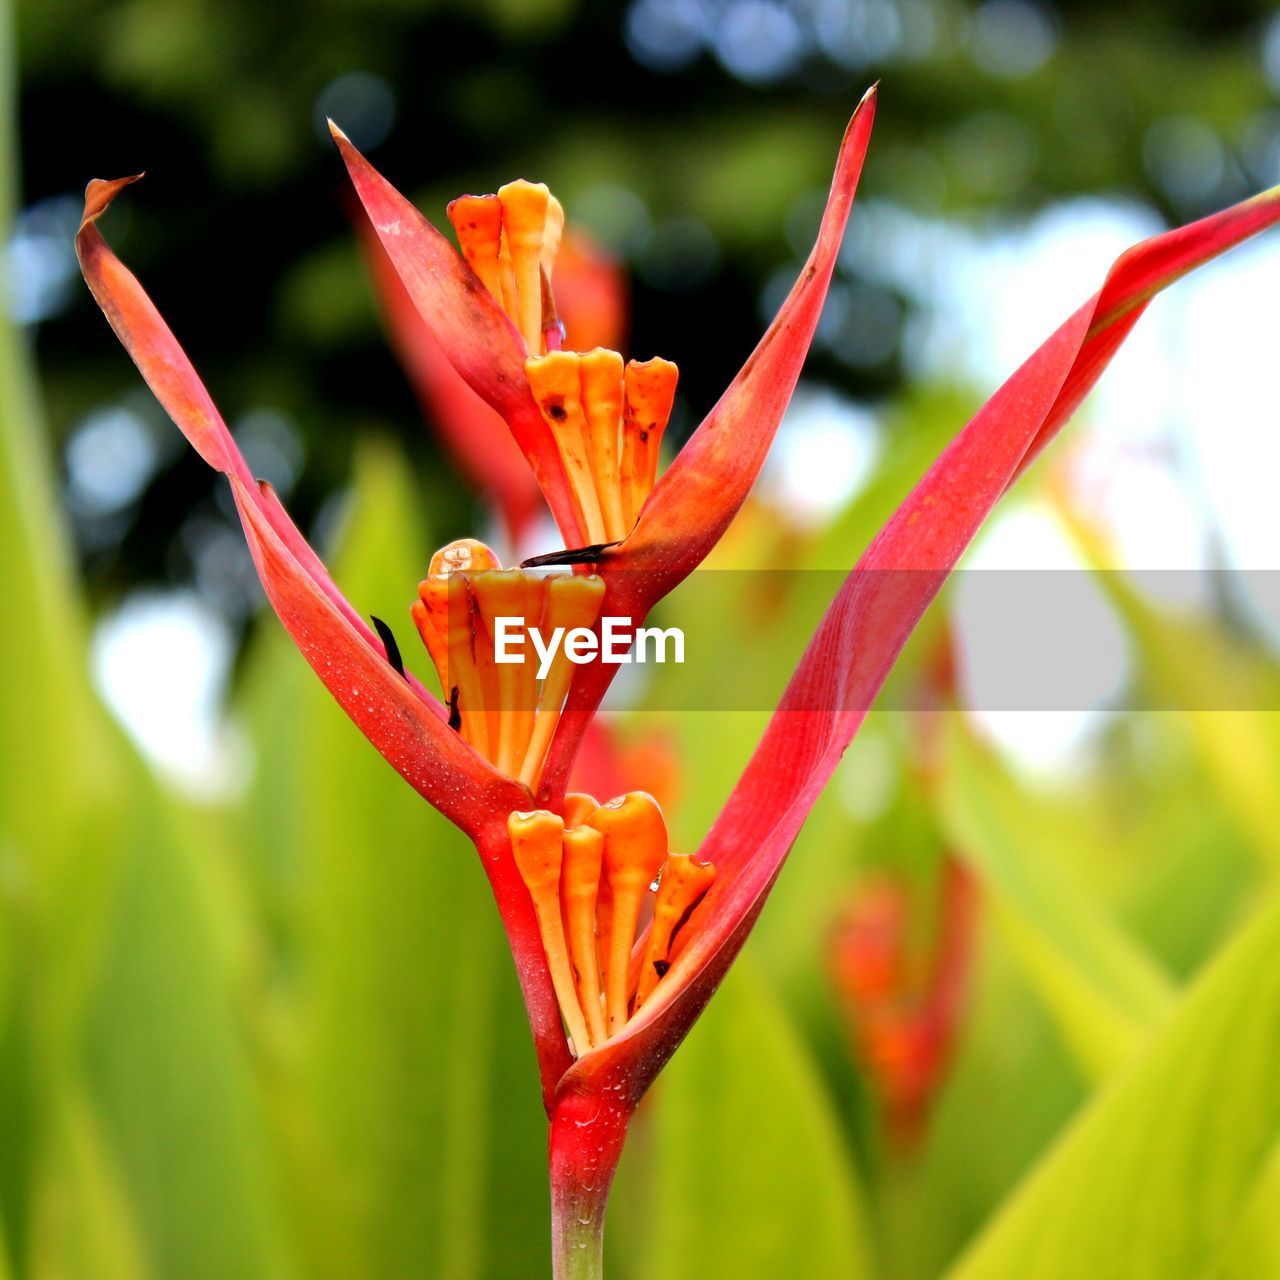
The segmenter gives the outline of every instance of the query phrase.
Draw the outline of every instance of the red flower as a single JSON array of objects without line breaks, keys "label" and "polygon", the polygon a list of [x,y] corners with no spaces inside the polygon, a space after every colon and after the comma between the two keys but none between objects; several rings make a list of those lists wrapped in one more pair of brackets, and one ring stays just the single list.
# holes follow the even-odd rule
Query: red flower
[{"label": "red flower", "polygon": [[[150,385],[204,460],[227,475],[269,601],[306,658],[352,719],[404,778],[474,840],[493,887],[527,1005],[550,1119],[557,1274],[598,1275],[605,1197],[633,1109],[698,1016],[747,937],[792,844],[905,641],[989,511],[1081,401],[1154,295],[1176,278],[1280,218],[1280,189],[1134,247],[1116,262],[1098,293],[1062,324],[953,440],[862,556],[822,620],[744,774],[694,857],[669,854],[660,810],[639,792],[605,805],[565,794],[565,777],[613,670],[598,661],[556,685],[554,698],[504,671],[500,700],[464,696],[463,682],[486,693],[484,655],[451,644],[450,618],[468,620],[473,636],[530,581],[518,572],[495,571],[479,543],[446,548],[436,569],[454,565],[459,616],[440,610],[439,578],[424,581],[416,617],[451,695],[447,707],[404,674],[333,583],[269,489],[256,484],[190,363],[141,288],[110,250],[93,224],[127,180],[91,183],[77,247],[89,286]],[[544,189],[522,183],[451,207],[465,259],[334,130],[360,199],[409,296],[459,374],[507,422],[572,550],[551,560],[598,570],[531,590],[530,611],[590,608],[639,620],[712,549],[753,486],[795,384],[821,311],[872,127],[874,90],[848,126],[816,245],[793,290],[748,362],[652,490],[655,434],[675,367],[650,361],[636,369],[603,350],[580,357],[561,352],[549,279],[560,214]],[[661,869],[653,927],[631,943],[640,900]],[[595,1003],[583,930],[594,909],[597,942]]]},{"label": "red flower", "polygon": [[883,874],[860,885],[844,904],[831,934],[828,953],[829,971],[848,1025],[853,1053],[863,1066],[884,1115],[889,1137],[902,1148],[909,1148],[921,1134],[934,1097],[945,1076],[959,1028],[972,959],[977,885],[962,861],[948,855],[942,868],[936,927],[926,957],[912,955],[912,897],[901,882]]}]

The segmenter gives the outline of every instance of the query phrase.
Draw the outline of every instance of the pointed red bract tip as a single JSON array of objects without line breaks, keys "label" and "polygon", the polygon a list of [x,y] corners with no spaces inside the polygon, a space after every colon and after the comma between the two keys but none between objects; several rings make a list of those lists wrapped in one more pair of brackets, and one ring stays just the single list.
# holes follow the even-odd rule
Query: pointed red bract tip
[{"label": "pointed red bract tip", "polygon": [[107,210],[118,193],[126,187],[142,179],[146,175],[144,171],[133,175],[111,180],[91,179],[86,187],[84,208],[79,228],[82,232],[85,227],[94,222]]},{"label": "pointed red bract tip", "polygon": [[744,366],[654,488],[632,533],[609,558],[610,564],[642,572],[628,574],[638,610],[643,613],[691,572],[717,543],[747,497],[762,468],[805,361],[831,281],[872,132],[877,95],[874,85],[862,98],[844,133],[828,198],[813,249],[786,300]]},{"label": "pointed red bract tip", "polygon": [[237,475],[248,484],[253,478],[220,414],[177,340],[138,281],[109,247],[95,223],[121,191],[136,180],[140,175],[108,181],[94,180],[88,184],[83,218],[74,244],[85,280],[112,327],[165,409],[206,463],[220,472]]},{"label": "pointed red bract tip", "polygon": [[503,418],[532,469],[564,538],[573,546],[585,542],[557,446],[533,401],[524,371],[525,345],[511,321],[476,274],[441,233],[407,199],[378,172],[339,129],[332,132],[355,189],[373,229],[413,303],[455,369],[470,387]]}]

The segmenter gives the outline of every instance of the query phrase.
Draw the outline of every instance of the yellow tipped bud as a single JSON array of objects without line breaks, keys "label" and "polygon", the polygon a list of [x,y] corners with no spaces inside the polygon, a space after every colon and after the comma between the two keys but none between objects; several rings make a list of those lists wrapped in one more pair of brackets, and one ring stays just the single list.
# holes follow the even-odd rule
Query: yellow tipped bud
[{"label": "yellow tipped bud", "polygon": [[666,858],[668,835],[665,821],[657,801],[647,793],[636,791],[617,797],[598,807],[589,820],[590,825],[602,833],[605,841],[604,864],[612,884],[616,887],[620,880],[635,878],[647,886],[658,874]]},{"label": "yellow tipped bud", "polygon": [[[536,667],[530,655],[525,654],[520,662],[493,663],[497,701],[498,740],[495,763],[504,772],[514,776],[520,769],[532,731],[537,700]],[[520,569],[482,571],[468,576],[488,639],[487,656],[496,653],[497,619],[517,619],[521,627],[539,624],[541,616],[541,584],[534,575]],[[525,614],[533,596],[535,607],[533,617]]]},{"label": "yellow tipped bud", "polygon": [[605,950],[604,977],[609,1031],[612,1035],[625,1024],[628,1014],[628,982],[631,950],[645,893],[667,859],[667,828],[658,804],[648,793],[632,792],[608,802],[597,809],[588,822],[603,835],[603,876],[610,904],[609,933]]},{"label": "yellow tipped bud", "polygon": [[480,607],[482,617],[487,627],[492,628],[493,620],[498,617],[510,617],[525,618],[526,591],[526,572],[519,569],[487,569],[469,574],[469,580]]},{"label": "yellow tipped bud", "polygon": [[656,357],[645,362],[629,361],[624,372],[625,396],[622,435],[621,483],[623,513],[629,531],[656,480],[662,436],[669,420],[678,379],[678,369],[672,362]]},{"label": "yellow tipped bud", "polygon": [[[527,786],[533,789],[541,775],[547,753],[574,675],[574,666],[562,647],[557,651],[543,685],[520,776]],[[599,616],[605,592],[604,579],[598,575],[560,575],[547,580],[544,612],[546,628],[551,631],[563,627],[566,634],[578,627],[591,628]]]},{"label": "yellow tipped bud", "polygon": [[502,209],[503,234],[510,259],[515,292],[513,320],[525,341],[527,352],[539,355],[543,349],[542,259],[550,193],[545,185],[519,180],[499,188],[498,196]]},{"label": "yellow tipped bud", "polygon": [[529,811],[513,811],[508,818],[508,831],[516,864],[522,878],[536,901],[553,891],[558,895],[562,858],[563,819],[547,810]]},{"label": "yellow tipped bud", "polygon": [[474,539],[459,539],[436,552],[430,563],[427,577],[418,585],[418,600],[411,607],[411,615],[438,673],[444,698],[451,701],[457,689],[457,710],[464,739],[483,755],[489,756],[488,732],[485,715],[486,698],[482,677],[470,640],[470,609],[465,578],[460,576],[471,570],[497,569],[500,560],[486,544]]},{"label": "yellow tipped bud", "polygon": [[552,276],[562,237],[565,221],[565,213],[561,203],[555,196],[550,196],[547,205],[546,225],[543,234],[541,265],[543,272],[548,279]]},{"label": "yellow tipped bud", "polygon": [[526,361],[525,368],[533,395],[544,417],[552,424],[563,423],[581,410],[581,384],[579,367],[580,353],[568,351],[554,351],[540,357],[531,357]]},{"label": "yellow tipped bud", "polygon": [[496,195],[472,196],[458,197],[448,205],[447,213],[457,235],[464,257],[495,300],[501,301],[501,282],[499,265],[502,231],[502,207]]},{"label": "yellow tipped bud", "polygon": [[564,210],[544,184],[518,180],[501,187],[496,195],[458,197],[447,208],[464,256],[495,301],[501,306],[524,339],[528,353],[536,357],[545,351],[544,333],[556,327],[554,299],[550,296],[550,279],[563,232]]},{"label": "yellow tipped bud", "polygon": [[544,234],[551,199],[548,187],[542,183],[532,183],[523,179],[517,179],[498,188],[497,198],[501,206],[503,230],[514,252],[535,245],[540,253],[543,246]]},{"label": "yellow tipped bud", "polygon": [[580,356],[575,352],[553,351],[542,357],[532,357],[526,361],[525,370],[533,397],[556,442],[582,525],[592,542],[605,542],[606,534],[592,466],[588,423],[582,399]]},{"label": "yellow tipped bud", "polygon": [[606,1038],[596,942],[596,907],[602,863],[603,839],[599,832],[588,826],[574,825],[564,831],[561,885],[561,899],[577,993],[594,1044]]},{"label": "yellow tipped bud", "polygon": [[487,571],[501,568],[500,560],[494,551],[481,541],[469,538],[455,540],[436,552],[430,561],[428,578],[444,580],[450,573]]},{"label": "yellow tipped bud", "polygon": [[603,518],[606,539],[620,541],[630,531],[624,520],[620,480],[620,438],[623,404],[623,361],[620,353],[602,348],[597,348],[582,355],[580,361],[581,395],[587,419],[590,463]]},{"label": "yellow tipped bud", "polygon": [[508,831],[515,863],[532,899],[550,975],[562,1016],[577,1055],[584,1053],[591,1045],[591,1038],[579,1003],[565,935],[560,902],[560,886],[563,857],[564,823],[559,816],[544,810],[512,812],[508,818]]},{"label": "yellow tipped bud", "polygon": [[700,862],[688,854],[671,854],[664,863],[654,908],[654,916],[639,974],[633,1012],[637,1010],[665,974],[670,962],[670,954],[675,935],[710,887],[715,877],[714,864]]},{"label": "yellow tipped bud", "polygon": [[548,581],[546,610],[548,625],[553,628],[563,626],[568,630],[578,627],[592,627],[597,620],[603,603],[606,587],[603,577],[595,574],[558,575]]}]

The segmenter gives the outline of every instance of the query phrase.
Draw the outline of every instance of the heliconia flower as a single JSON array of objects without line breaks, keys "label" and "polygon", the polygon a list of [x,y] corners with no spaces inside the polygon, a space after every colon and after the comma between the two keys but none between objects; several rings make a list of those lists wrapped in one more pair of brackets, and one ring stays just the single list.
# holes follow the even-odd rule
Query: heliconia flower
[{"label": "heliconia flower", "polygon": [[972,965],[977,884],[962,861],[948,856],[943,867],[936,922],[927,951],[919,956],[913,947],[913,899],[901,882],[884,875],[861,883],[842,906],[830,936],[827,968],[847,1024],[853,1054],[865,1071],[882,1112],[890,1140],[908,1149],[921,1134],[930,1106],[944,1078],[958,1034]]},{"label": "heliconia flower", "polygon": [[[964,861],[949,851],[942,860],[935,902],[925,906],[901,879],[884,870],[862,880],[843,901],[831,929],[827,949],[827,970],[848,1032],[851,1054],[864,1072],[882,1117],[887,1137],[899,1150],[910,1151],[922,1134],[934,1099],[945,1078],[965,1010],[975,947],[978,883]],[[949,625],[939,625],[915,677],[917,687],[910,725],[911,754],[905,777],[913,795],[934,797],[942,779],[943,710],[957,705],[957,649]],[[924,930],[917,925],[922,906],[934,919]]]},{"label": "heliconia flower", "polygon": [[520,569],[502,570],[493,551],[476,540],[463,538],[436,552],[410,612],[436,669],[463,739],[502,771],[535,790],[575,671],[566,643],[545,660],[545,670],[530,662],[499,662],[500,619],[550,635],[592,630],[598,619],[605,586],[599,576],[559,574],[548,577]]},{"label": "heliconia flower", "polygon": [[[1096,293],[1025,362],[939,457],[864,554],[827,611],[740,781],[697,851],[672,852],[658,804],[638,791],[605,802],[565,792],[564,780],[608,674],[600,661],[577,669],[562,708],[539,682],[493,687],[483,659],[498,604],[525,618],[549,614],[553,584],[535,586],[533,570],[503,571],[481,543],[446,548],[435,576],[453,560],[442,622],[429,571],[416,618],[442,675],[448,706],[403,673],[398,651],[343,598],[270,489],[256,483],[190,363],[136,280],[108,248],[94,223],[128,180],[90,183],[77,247],[85,276],[104,312],[164,406],[207,462],[228,476],[265,594],[304,656],[356,724],[405,779],[474,840],[498,903],[528,1010],[548,1113],[556,1275],[599,1275],[605,1200],[633,1109],[695,1021],[745,940],[800,829],[907,638],[989,511],[1080,402],[1154,295],[1183,274],[1280,218],[1280,189],[1143,243],[1121,256]],[[621,489],[625,430],[659,410],[669,376],[660,365],[632,372],[610,354],[563,361],[547,269],[561,221],[547,190],[521,183],[453,208],[462,257],[336,132],[335,136],[372,223],[406,289],[460,375],[505,418],[568,541],[586,545],[593,493],[607,537],[635,518],[617,545],[555,557],[570,566],[591,562],[597,585],[573,589],[574,604],[637,617],[704,559],[750,491],[796,381],[821,310],[870,133],[874,92],[862,102],[846,133],[816,245],[794,289],[746,365],[647,497]],[[449,643],[455,604],[476,642],[475,654]],[[638,927],[654,879],[652,926]],[[538,718],[555,720],[543,757]]]},{"label": "heliconia flower", "polygon": [[[364,231],[361,238],[389,336],[423,409],[460,471],[481,494],[493,500],[501,517],[511,547],[523,548],[545,504],[533,474],[502,417],[480,398],[456,371],[406,291],[379,240],[362,220]],[[586,352],[596,347],[618,348],[625,328],[625,291],[619,267],[581,232],[566,231],[554,264],[555,300],[566,331],[565,346]]]},{"label": "heliconia flower", "polygon": [[[537,479],[570,551],[526,562],[581,564],[596,560],[606,588],[601,613],[642,622],[651,606],[705,559],[746,499],[766,459],[818,323],[869,142],[877,98],[874,87],[864,96],[846,131],[815,245],[794,287],[748,361],[665,474],[657,476],[657,447],[674,391],[676,367],[663,359],[627,365],[618,389],[616,353],[594,352],[576,359],[541,359],[554,335],[554,302],[539,326],[530,315],[523,334],[510,288],[494,282],[494,206],[501,216],[503,193],[453,203],[449,217],[460,230],[463,256],[371,165],[334,124],[331,129],[373,229],[413,303],[461,377],[505,419]],[[549,804],[564,788],[582,739],[617,667],[597,663],[578,672],[545,763],[538,799]],[[631,462],[631,490],[619,494],[599,438],[621,425],[618,478]],[[477,262],[483,253],[489,263],[483,272],[467,272],[463,258]]]}]

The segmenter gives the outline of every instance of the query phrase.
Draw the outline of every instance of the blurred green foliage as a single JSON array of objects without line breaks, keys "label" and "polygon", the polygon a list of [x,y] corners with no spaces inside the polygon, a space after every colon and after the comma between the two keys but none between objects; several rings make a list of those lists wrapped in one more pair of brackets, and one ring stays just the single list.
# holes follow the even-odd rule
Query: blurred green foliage
[{"label": "blurred green foliage", "polygon": [[[199,464],[172,453],[107,541],[81,540],[83,579],[58,504],[57,450],[91,408],[123,402],[152,415],[99,319],[81,298],[53,311],[31,344],[0,321],[0,571],[9,610],[0,645],[0,1280],[356,1280],[367,1276],[517,1279],[547,1274],[544,1133],[528,1036],[500,928],[471,850],[361,742],[269,617],[251,631],[234,705],[255,765],[244,795],[201,807],[160,785],[97,702],[88,678],[86,599],[193,569],[179,531],[217,506]],[[1237,711],[1163,716],[1157,751],[1121,716],[1098,768],[1050,787],[1011,773],[954,713],[943,713],[938,778],[922,780],[911,717],[876,711],[805,830],[745,956],[640,1113],[610,1215],[611,1276],[1007,1280],[1088,1276],[1248,1280],[1279,1276],[1280,987],[1275,716]],[[670,73],[647,68],[627,52],[623,10],[554,0],[473,4],[215,5],[186,0],[20,0],[25,199],[32,206],[75,190],[86,176],[152,165],[155,176],[113,229],[233,415],[266,405],[287,416],[306,448],[297,495],[305,512],[350,485],[331,532],[335,575],[366,610],[397,618],[429,551],[477,517],[438,465],[379,337],[337,195],[336,163],[311,128],[317,97],[342,73],[363,68],[391,86],[398,120],[376,158],[397,178],[430,183],[430,201],[531,168],[586,202],[605,180],[629,186],[656,222],[679,213],[709,227],[719,258],[694,299],[675,294],[643,238],[618,244],[636,270],[635,345],[687,359],[689,408],[706,404],[753,339],[759,281],[794,254],[795,193],[819,189],[846,106],[875,68],[812,57],[767,85],[737,79],[705,53]],[[964,11],[935,4],[941,35],[931,54],[887,67],[891,101],[866,182],[922,209],[1028,208],[1056,192],[1128,189],[1179,215],[1247,180],[1246,133],[1266,104],[1256,45],[1265,10],[1247,5],[1082,6],[1049,13],[1057,52],[1026,77],[984,72],[947,33]],[[955,1056],[914,1147],[893,1142],[832,981],[829,929],[871,871],[905,884],[922,938],[934,932],[940,868],[954,858],[973,870],[983,903]],[[1167,616],[1112,574],[1103,575],[1156,695],[1276,684],[1274,660],[1215,622]],[[846,567],[965,414],[955,391],[917,388],[895,400],[886,449],[862,494],[799,553],[814,567]],[[686,847],[698,838],[740,769],[763,716],[633,714],[624,732],[669,731],[683,789],[672,822]],[[728,597],[712,622],[754,619],[752,646],[723,645],[728,686],[793,662],[816,608],[799,574],[791,598]],[[1173,193],[1145,163],[1143,140],[1171,112],[1208,123],[1234,158],[1213,190]],[[0,242],[14,215],[9,23],[0,3]],[[896,392],[901,371],[827,357],[816,372],[852,392]],[[767,527],[746,523],[733,553],[749,564],[778,550]],[[918,680],[936,636],[925,632],[896,678]],[[705,603],[677,594],[666,619],[705,618]]]}]

